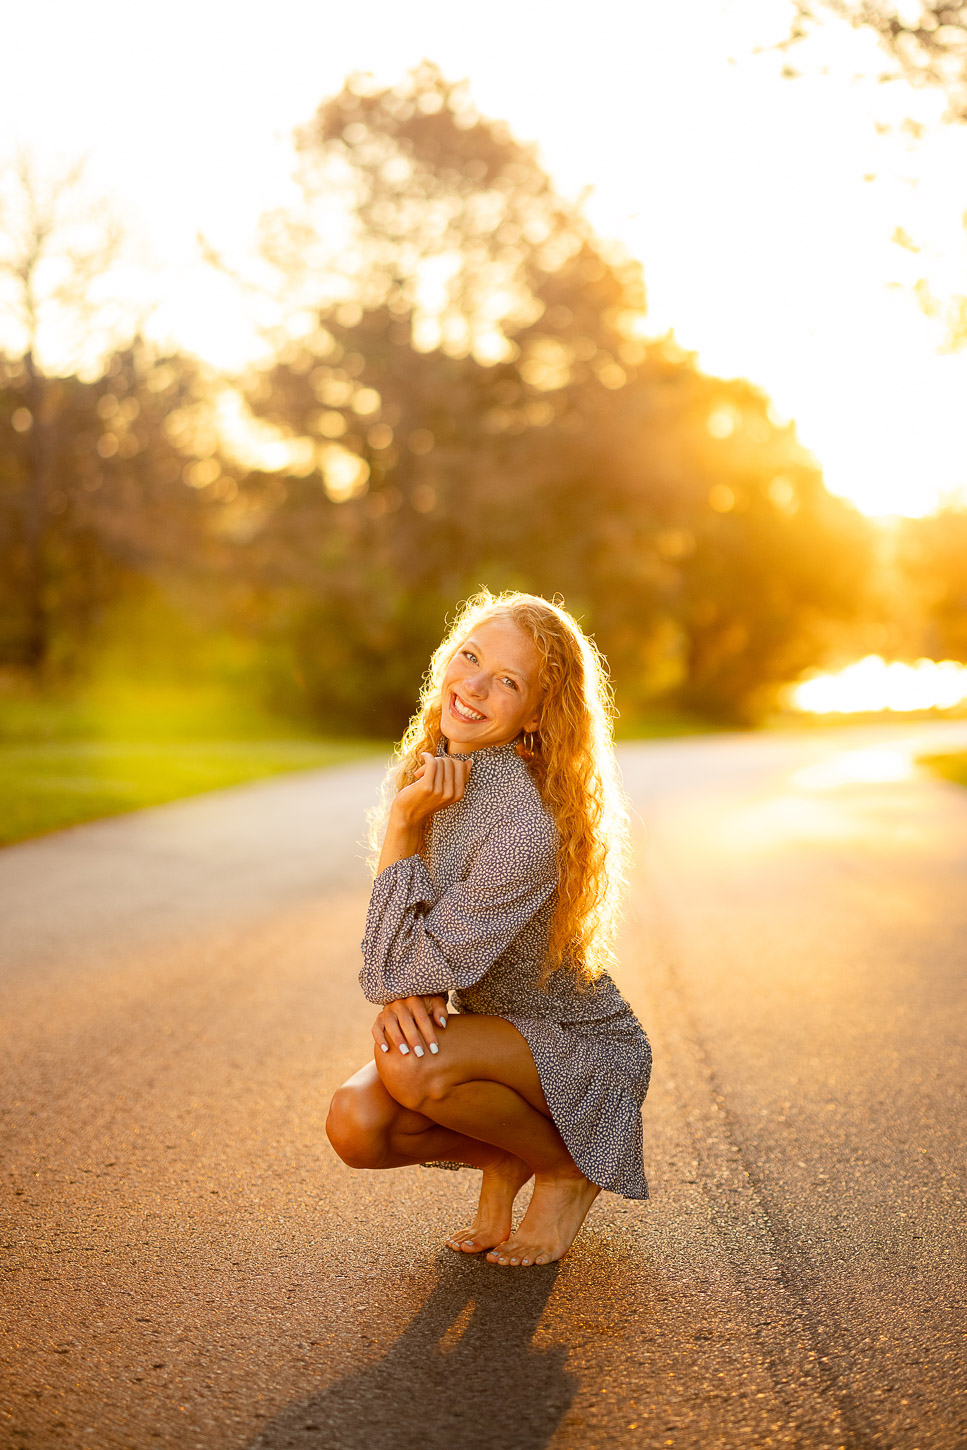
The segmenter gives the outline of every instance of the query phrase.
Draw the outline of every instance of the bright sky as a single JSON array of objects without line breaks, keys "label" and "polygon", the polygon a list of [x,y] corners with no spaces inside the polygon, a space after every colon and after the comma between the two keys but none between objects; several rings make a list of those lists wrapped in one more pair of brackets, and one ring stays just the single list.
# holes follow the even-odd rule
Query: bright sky
[{"label": "bright sky", "polygon": [[[109,194],[140,237],[161,302],[147,329],[228,368],[237,366],[257,348],[252,323],[231,287],[198,263],[194,237],[201,231],[231,260],[252,247],[258,216],[291,196],[292,132],[351,71],[365,70],[390,83],[425,57],[454,79],[467,78],[483,113],[508,120],[520,139],[537,142],[544,164],[569,196],[591,185],[587,208],[600,233],[621,239],[644,263],[652,331],[669,330],[714,374],[748,377],[765,388],[824,466],[828,486],[873,513],[924,513],[967,481],[963,434],[967,354],[942,354],[943,327],[920,312],[911,287],[923,275],[942,296],[967,290],[967,258],[960,215],[967,204],[967,128],[935,128],[916,145],[900,131],[878,135],[874,119],[898,121],[912,109],[929,122],[943,109],[936,95],[849,82],[849,72],[878,67],[872,40],[835,28],[811,54],[831,72],[784,81],[779,56],[754,54],[785,34],[785,0],[695,0],[685,9],[663,0],[561,0],[554,6],[495,0],[483,8],[440,0],[376,0],[338,7],[327,0],[275,0],[269,8],[242,0],[93,0],[33,0],[6,13],[0,65],[0,137],[25,145],[50,165],[87,151],[91,181]],[[924,249],[915,253],[890,240],[898,224]]]}]

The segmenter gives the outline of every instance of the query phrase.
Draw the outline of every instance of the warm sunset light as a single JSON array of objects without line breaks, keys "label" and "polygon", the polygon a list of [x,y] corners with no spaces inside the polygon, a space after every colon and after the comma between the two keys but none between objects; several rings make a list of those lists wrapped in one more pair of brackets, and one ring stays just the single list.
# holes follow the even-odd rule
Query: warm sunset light
[{"label": "warm sunset light", "polygon": [[837,672],[820,674],[797,685],[790,693],[790,703],[795,710],[812,714],[844,714],[887,711],[892,712],[909,712],[927,710],[950,710],[967,702],[967,666],[949,660],[940,662],[922,659],[911,664],[898,661],[888,662],[876,655],[870,655]]},{"label": "warm sunset light", "polygon": [[[586,192],[585,208],[595,227],[643,261],[648,294],[645,324],[652,337],[670,331],[707,372],[750,379],[765,389],[820,463],[828,486],[869,514],[922,516],[967,487],[960,418],[967,389],[967,355],[948,348],[944,319],[963,278],[962,194],[948,180],[967,171],[967,128],[941,127],[942,99],[933,90],[876,86],[882,59],[871,34],[831,22],[796,60],[798,79],[785,78],[776,45],[788,34],[793,6],[762,0],[738,6],[700,0],[691,9],[686,44],[677,8],[612,0],[597,12],[601,23],[578,41],[568,24],[548,29],[543,9],[496,0],[484,26],[467,24],[466,9],[429,0],[415,10],[378,0],[364,9],[285,0],[277,10],[284,35],[298,37],[280,65],[266,66],[261,28],[240,18],[227,28],[222,7],[174,7],[181,20],[158,28],[153,7],[125,5],[122,24],[92,27],[84,7],[58,6],[59,44],[53,54],[44,43],[47,7],[23,7],[10,17],[0,72],[1,131],[50,164],[64,157],[65,140],[90,158],[91,183],[113,197],[137,244],[122,283],[132,311],[142,306],[149,331],[230,370],[265,352],[266,301],[203,264],[196,241],[201,233],[234,270],[248,275],[260,216],[292,200],[293,132],[352,71],[370,72],[375,84],[390,85],[426,55],[454,80],[467,76],[474,105],[540,147],[540,157],[566,195]],[[183,104],[168,105],[171,75],[181,75]],[[95,52],[97,74],[111,75],[111,87],[91,87]],[[151,68],[129,63],[143,53],[154,57]],[[577,74],[583,103],[573,104]]]},{"label": "warm sunset light", "polygon": [[[117,23],[94,24],[84,7],[48,0],[8,19],[0,69],[0,427],[0,691],[62,689],[191,675],[317,728],[390,735],[401,729],[440,620],[482,584],[566,598],[608,659],[627,736],[669,719],[761,726],[783,705],[813,715],[958,709],[967,699],[967,459],[962,442],[967,353],[963,212],[967,130],[945,118],[946,80],[938,73],[915,85],[859,0],[696,0],[687,13],[657,0],[602,0],[588,29],[500,0],[481,18],[443,0],[349,8],[279,0],[271,60],[255,12],[172,0],[163,27],[145,0],[107,6]],[[967,28],[944,21],[955,61]],[[882,652],[832,674],[859,646]],[[817,11],[797,38],[795,16]]]},{"label": "warm sunset light", "polygon": [[967,817],[967,0],[595,0],[594,5],[444,1],[30,0],[4,7],[0,52],[0,984],[14,1032],[0,1068],[10,1323],[0,1446],[264,1448],[672,1446],[679,1450],[851,1446],[952,1450],[965,1403],[959,1286]]}]

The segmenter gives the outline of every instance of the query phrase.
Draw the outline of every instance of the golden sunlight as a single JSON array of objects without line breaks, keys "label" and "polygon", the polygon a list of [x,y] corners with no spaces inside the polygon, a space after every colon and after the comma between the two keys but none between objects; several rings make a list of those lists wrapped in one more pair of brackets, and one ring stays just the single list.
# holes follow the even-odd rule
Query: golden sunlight
[{"label": "golden sunlight", "polygon": [[808,791],[823,791],[847,786],[892,784],[909,780],[915,775],[915,765],[909,749],[876,746],[833,753],[831,757],[795,771],[790,777],[790,784]]},{"label": "golden sunlight", "polygon": [[[576,42],[568,25],[548,34],[542,11],[496,1],[486,27],[467,27],[461,7],[441,7],[431,20],[382,0],[364,10],[292,1],[290,33],[303,37],[263,85],[238,87],[238,73],[263,74],[263,36],[255,22],[233,27],[234,66],[200,78],[176,31],[158,34],[149,6],[132,6],[119,33],[91,33],[84,8],[65,8],[56,56],[45,43],[43,7],[22,7],[0,92],[0,124],[42,158],[58,157],[68,132],[91,157],[91,184],[110,192],[153,261],[129,285],[143,288],[150,335],[234,371],[264,356],[267,302],[235,286],[232,275],[247,276],[262,215],[293,200],[291,134],[351,71],[366,70],[388,84],[428,53],[452,76],[468,75],[476,104],[540,146],[542,159],[566,195],[587,190],[587,213],[600,234],[616,238],[645,263],[648,335],[674,334],[708,372],[749,378],[764,387],[823,467],[828,487],[871,515],[923,515],[966,490],[960,420],[967,356],[947,348],[943,308],[962,291],[963,245],[960,192],[948,179],[965,172],[967,129],[941,126],[942,98],[934,90],[878,87],[879,53],[871,34],[833,25],[822,28],[815,67],[788,81],[772,48],[788,30],[787,6],[761,0],[735,6],[700,0],[684,46],[677,7],[615,4],[610,24]],[[422,277],[418,345],[435,348],[434,303],[447,291],[446,263]],[[196,55],[215,54],[226,44],[221,20],[201,8]],[[533,357],[534,386],[554,388],[562,360]],[[206,105],[171,109],[167,102],[170,74]],[[90,89],[88,56],[96,44],[99,70],[113,78],[103,97]],[[225,273],[206,265],[196,244],[200,232],[229,266]],[[497,361],[504,345],[497,331],[479,347]],[[127,64],[142,49],[156,57],[147,72]],[[343,241],[338,204],[331,205],[328,232]],[[541,85],[532,85],[532,57],[543,56]],[[574,106],[575,73],[587,103]],[[683,105],[687,95],[702,95],[702,106]]]},{"label": "golden sunlight", "polygon": [[877,655],[870,655],[837,672],[818,674],[793,687],[789,698],[792,708],[803,713],[818,714],[849,714],[887,711],[900,712],[953,709],[967,702],[967,666],[949,660],[940,662],[924,659],[911,663],[888,661]]}]

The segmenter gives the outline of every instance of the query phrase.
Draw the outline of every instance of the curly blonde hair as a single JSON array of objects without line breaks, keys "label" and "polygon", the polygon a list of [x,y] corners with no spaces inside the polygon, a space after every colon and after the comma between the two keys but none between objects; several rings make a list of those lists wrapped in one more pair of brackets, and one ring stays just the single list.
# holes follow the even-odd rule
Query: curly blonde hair
[{"label": "curly blonde hair", "polygon": [[533,641],[539,655],[540,725],[529,750],[521,738],[516,745],[558,830],[558,890],[541,977],[542,984],[560,967],[570,971],[580,986],[590,986],[611,964],[628,853],[629,817],[618,778],[613,746],[614,701],[605,663],[592,641],[561,604],[512,590],[495,595],[485,589],[464,602],[433,656],[422,684],[419,706],[395,752],[378,806],[370,817],[370,842],[376,859],[380,837],[395,793],[415,780],[423,752],[435,753],[442,735],[442,680],[459,645],[480,623],[493,618],[509,619]]}]

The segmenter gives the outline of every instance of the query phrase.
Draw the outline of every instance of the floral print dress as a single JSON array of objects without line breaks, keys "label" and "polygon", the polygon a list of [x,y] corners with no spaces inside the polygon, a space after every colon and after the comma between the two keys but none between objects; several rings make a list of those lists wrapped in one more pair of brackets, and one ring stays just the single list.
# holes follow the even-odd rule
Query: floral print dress
[{"label": "floral print dress", "polygon": [[[369,1002],[381,1004],[410,995],[449,994],[457,1011],[501,1016],[518,1029],[530,1047],[551,1115],[575,1163],[591,1182],[635,1200],[649,1196],[643,1167],[641,1109],[650,1077],[651,1051],[645,1032],[608,974],[583,991],[568,970],[559,970],[541,987],[539,977],[555,903],[557,829],[514,742],[454,757],[474,760],[464,797],[433,816],[425,856],[409,856],[384,869],[374,881],[366,922],[360,983]],[[445,738],[436,753],[448,752]]]}]

